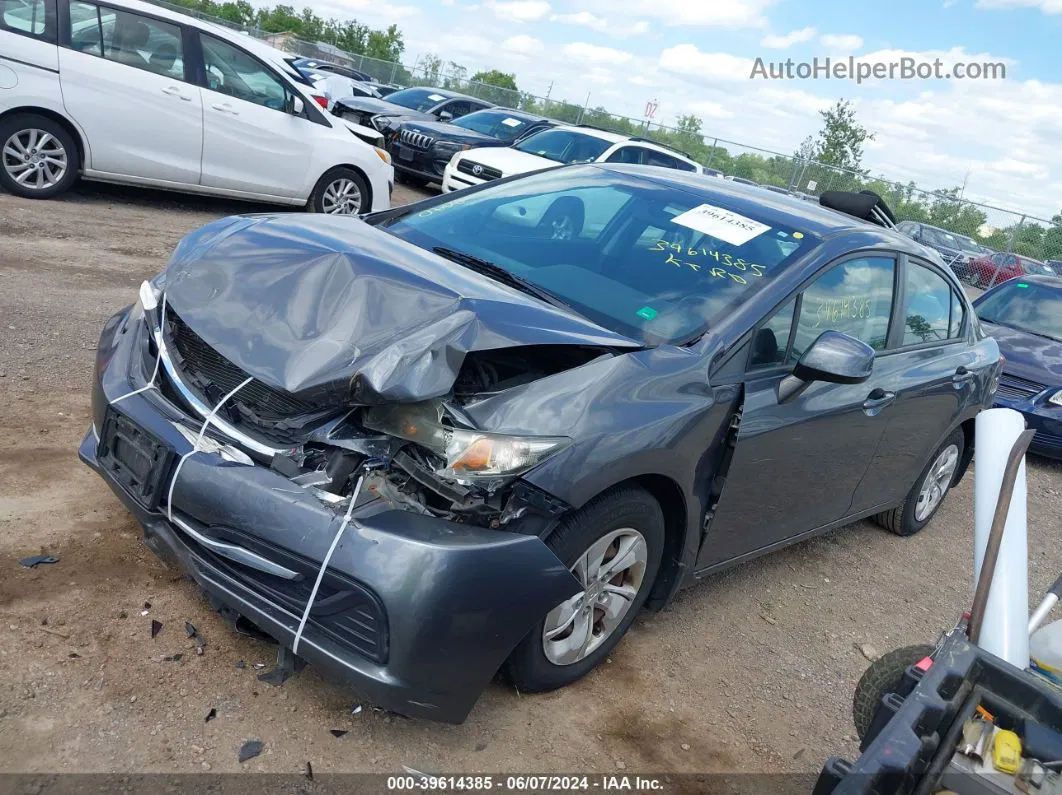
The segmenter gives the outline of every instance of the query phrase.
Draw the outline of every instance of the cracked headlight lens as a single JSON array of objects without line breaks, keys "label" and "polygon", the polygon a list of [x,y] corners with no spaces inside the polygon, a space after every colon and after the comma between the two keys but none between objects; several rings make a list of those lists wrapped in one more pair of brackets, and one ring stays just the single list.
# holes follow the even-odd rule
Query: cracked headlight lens
[{"label": "cracked headlight lens", "polygon": [[439,404],[428,403],[375,407],[366,412],[364,424],[373,430],[417,443],[445,458],[446,464],[437,474],[448,479],[460,481],[490,477],[505,477],[519,475],[572,444],[568,437],[529,436],[492,433],[456,427],[443,422]]}]

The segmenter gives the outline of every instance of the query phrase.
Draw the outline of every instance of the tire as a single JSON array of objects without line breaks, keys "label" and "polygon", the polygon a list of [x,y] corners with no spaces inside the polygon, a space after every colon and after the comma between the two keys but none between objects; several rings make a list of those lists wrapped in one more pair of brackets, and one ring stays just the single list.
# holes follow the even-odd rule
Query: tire
[{"label": "tire", "polygon": [[884,655],[869,666],[858,682],[853,701],[853,720],[860,740],[864,739],[869,729],[882,698],[889,693],[897,691],[901,685],[906,669],[932,653],[935,649],[932,645],[920,644],[894,650]]},{"label": "tire", "polygon": [[[655,499],[642,488],[624,487],[603,494],[564,520],[546,543],[558,558],[578,576],[583,566],[577,566],[594,545],[620,533],[635,533],[644,543],[644,561],[623,570],[609,581],[617,587],[637,588],[629,601],[614,593],[601,593],[602,602],[593,600],[594,591],[600,592],[601,583],[591,576],[591,606],[584,605],[587,590],[550,611],[516,647],[505,664],[505,675],[520,692],[542,692],[557,689],[578,680],[605,659],[630,627],[648,595],[660,566],[665,536],[663,512]],[[603,566],[626,557],[639,545],[634,535],[624,534],[605,547]],[[612,629],[606,633],[609,607],[627,605],[624,613],[617,611]],[[548,622],[554,631],[562,624],[570,622],[571,630],[558,632],[555,639],[547,640],[545,636]],[[580,647],[579,651],[570,653],[570,661],[563,661],[564,649]],[[565,615],[571,615],[574,621],[564,622]],[[579,626],[588,628],[579,634]]]},{"label": "tire", "polygon": [[[964,436],[961,429],[956,429],[934,453],[900,506],[874,516],[874,521],[891,532],[903,537],[914,535],[928,524],[942,504],[955,480],[955,476],[964,452]],[[924,486],[929,486],[927,480],[935,470],[937,472],[936,479],[941,492],[926,513],[921,501]],[[948,472],[943,467],[942,458],[947,451],[951,478],[942,477]]]},{"label": "tire", "polygon": [[21,113],[4,120],[0,125],[0,185],[11,194],[27,198],[45,199],[52,198],[67,191],[77,179],[80,166],[78,151],[74,139],[62,125],[47,117],[30,113]]},{"label": "tire", "polygon": [[331,169],[322,176],[315,186],[308,202],[308,209],[314,212],[327,214],[350,215],[367,212],[371,209],[371,200],[369,188],[363,176],[349,167],[342,166]]},{"label": "tire", "polygon": [[585,211],[581,200],[574,197],[561,197],[552,203],[537,226],[543,236],[550,239],[561,240],[572,240],[581,234],[585,220]]}]

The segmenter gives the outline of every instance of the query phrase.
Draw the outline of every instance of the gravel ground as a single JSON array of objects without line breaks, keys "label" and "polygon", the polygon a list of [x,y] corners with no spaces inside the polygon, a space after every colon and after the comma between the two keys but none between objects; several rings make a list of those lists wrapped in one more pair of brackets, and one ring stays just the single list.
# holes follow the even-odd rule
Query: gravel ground
[{"label": "gravel ground", "polygon": [[[105,186],[83,186],[61,201],[31,202],[0,194],[0,484],[0,771],[167,772],[251,770],[301,773],[309,760],[317,772],[400,771],[402,765],[433,772],[578,771],[614,772],[817,771],[828,754],[856,755],[849,699],[866,664],[860,645],[881,651],[932,639],[967,606],[971,596],[972,477],[966,477],[925,532],[905,541],[864,522],[733,569],[681,594],[668,611],[642,617],[609,663],[565,691],[530,697],[493,683],[464,724],[456,727],[397,718],[368,709],[351,714],[357,696],[308,669],[279,689],[259,683],[252,663],[273,661],[273,647],[229,632],[188,581],[162,566],[139,541],[137,527],[103,483],[76,460],[76,447],[89,422],[89,383],[98,331],[105,318],[133,299],[139,281],[157,272],[182,234],[216,217],[262,207]],[[1040,459],[1029,460],[1030,570],[1034,601],[1062,569],[1062,466]],[[19,567],[15,559],[42,551],[60,556],[61,563],[32,570]],[[261,756],[240,766],[236,750],[249,738],[265,742]],[[191,621],[208,641],[201,658],[184,634],[184,621]],[[410,202],[423,194],[398,188],[395,202]],[[149,630],[153,618],[165,626],[153,641]]]}]

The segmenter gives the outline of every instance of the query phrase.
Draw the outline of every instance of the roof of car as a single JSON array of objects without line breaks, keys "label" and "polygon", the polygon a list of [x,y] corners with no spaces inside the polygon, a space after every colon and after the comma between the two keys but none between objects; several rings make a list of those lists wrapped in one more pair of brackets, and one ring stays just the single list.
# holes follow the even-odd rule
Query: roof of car
[{"label": "roof of car", "polygon": [[893,249],[922,254],[923,248],[903,234],[789,195],[767,191],[758,186],[751,186],[698,173],[648,166],[596,163],[594,167],[610,170],[650,180],[684,192],[697,194],[707,202],[719,201],[734,212],[741,212],[744,206],[750,211],[755,208],[756,220],[769,224],[776,223],[823,237],[842,230],[873,231],[882,235]]},{"label": "roof of car", "polygon": [[588,125],[560,125],[554,129],[582,133],[615,144],[628,141],[635,142],[640,146],[665,154],[685,160],[700,167],[691,157],[678,150],[643,137],[620,134]]},{"label": "roof of car", "polygon": [[408,89],[417,89],[424,90],[443,97],[446,99],[451,99],[458,98],[475,100],[479,102],[484,102],[486,101],[473,96],[459,92],[447,89],[442,89],[429,86],[409,86]]},{"label": "roof of car", "polygon": [[548,118],[539,114],[529,113],[530,112],[499,106],[493,106],[473,111],[473,113],[496,112],[501,113],[514,118],[532,121],[548,121]]}]

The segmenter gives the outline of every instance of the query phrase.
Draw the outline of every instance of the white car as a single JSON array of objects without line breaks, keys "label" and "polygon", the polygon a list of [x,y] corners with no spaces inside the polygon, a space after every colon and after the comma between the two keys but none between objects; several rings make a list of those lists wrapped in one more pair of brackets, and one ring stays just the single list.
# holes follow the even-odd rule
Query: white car
[{"label": "white car", "polygon": [[441,190],[448,192],[504,177],[541,170],[563,164],[598,162],[652,165],[700,173],[703,167],[684,154],[643,138],[632,137],[584,126],[559,126],[530,136],[512,147],[477,148],[457,153],[445,168]]},{"label": "white car", "polygon": [[64,192],[79,178],[310,207],[318,212],[349,214],[389,208],[394,178],[389,153],[359,138],[378,135],[325,113],[313,98],[312,88],[281,52],[250,37],[137,0],[107,0],[106,6],[80,0],[0,0],[0,185],[14,195],[46,199]]}]

